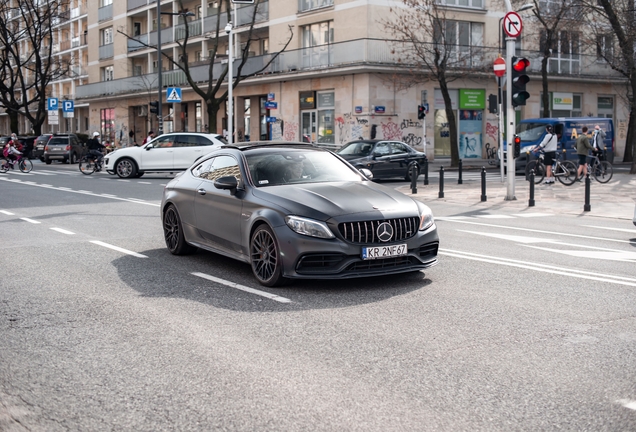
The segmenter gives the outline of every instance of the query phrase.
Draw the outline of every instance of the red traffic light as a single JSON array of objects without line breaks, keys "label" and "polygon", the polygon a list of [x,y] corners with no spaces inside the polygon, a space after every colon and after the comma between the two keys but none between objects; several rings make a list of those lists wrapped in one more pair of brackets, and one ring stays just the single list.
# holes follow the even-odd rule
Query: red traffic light
[{"label": "red traffic light", "polygon": [[515,135],[514,138],[514,144],[517,145],[521,143],[521,140],[519,136]]},{"label": "red traffic light", "polygon": [[514,62],[512,66],[515,71],[519,72],[523,72],[524,70],[530,66],[530,62],[528,59],[524,58],[518,58],[516,62]]}]

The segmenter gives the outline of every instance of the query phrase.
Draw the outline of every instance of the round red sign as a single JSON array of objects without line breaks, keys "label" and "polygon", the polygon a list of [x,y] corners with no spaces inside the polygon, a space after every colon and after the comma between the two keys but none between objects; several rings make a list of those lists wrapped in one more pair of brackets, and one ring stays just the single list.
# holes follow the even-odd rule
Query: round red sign
[{"label": "round red sign", "polygon": [[505,75],[506,71],[506,62],[503,58],[499,57],[495,59],[493,68],[496,76],[501,77]]}]

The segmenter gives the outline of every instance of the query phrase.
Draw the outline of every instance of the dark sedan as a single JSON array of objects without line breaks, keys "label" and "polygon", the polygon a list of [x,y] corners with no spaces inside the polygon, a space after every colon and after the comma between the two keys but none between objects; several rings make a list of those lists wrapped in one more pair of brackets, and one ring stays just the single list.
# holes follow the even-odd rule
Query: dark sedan
[{"label": "dark sedan", "polygon": [[349,142],[335,152],[357,168],[368,168],[373,174],[373,179],[383,179],[400,177],[410,182],[412,166],[416,166],[418,176],[427,158],[425,154],[414,149],[403,142],[387,140],[360,140]]},{"label": "dark sedan", "polygon": [[264,286],[277,286],[288,278],[339,279],[418,271],[437,264],[438,236],[432,213],[427,206],[393,189],[372,182],[353,167],[328,151],[309,144],[292,143],[252,142],[223,147],[212,152],[166,185],[162,201],[161,214],[166,244],[172,254],[181,255],[193,252],[199,248],[222,254],[251,264],[254,275]]}]

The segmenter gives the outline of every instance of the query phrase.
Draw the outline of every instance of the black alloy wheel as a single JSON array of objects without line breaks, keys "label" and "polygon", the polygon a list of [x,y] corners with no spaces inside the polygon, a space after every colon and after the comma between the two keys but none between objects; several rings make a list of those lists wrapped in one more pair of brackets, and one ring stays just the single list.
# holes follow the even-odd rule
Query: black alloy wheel
[{"label": "black alloy wheel", "polygon": [[263,224],[258,227],[253,234],[250,243],[250,261],[254,275],[262,285],[270,287],[280,286],[284,280],[282,273],[282,260],[277,241],[274,234],[268,225]]},{"label": "black alloy wheel", "polygon": [[411,173],[414,165],[415,167],[416,165],[416,177],[419,177],[420,173],[420,169],[419,165],[415,162],[411,162],[408,166],[407,171],[405,176],[405,180],[407,181],[411,181]]},{"label": "black alloy wheel", "polygon": [[197,248],[188,244],[185,240],[179,215],[176,209],[173,205],[170,205],[165,212],[163,222],[164,236],[167,247],[172,254],[177,255],[186,255],[195,252]]}]

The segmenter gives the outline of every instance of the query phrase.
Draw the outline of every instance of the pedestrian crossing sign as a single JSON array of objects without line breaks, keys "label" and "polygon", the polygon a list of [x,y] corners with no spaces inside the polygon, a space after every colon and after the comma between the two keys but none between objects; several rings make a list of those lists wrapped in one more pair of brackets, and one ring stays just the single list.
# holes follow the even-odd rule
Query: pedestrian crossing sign
[{"label": "pedestrian crossing sign", "polygon": [[182,93],[181,88],[173,87],[168,87],[166,91],[167,98],[167,102],[169,103],[174,102],[181,102],[182,100]]}]

